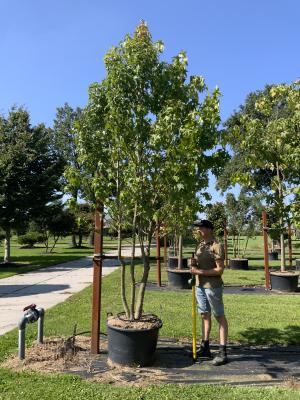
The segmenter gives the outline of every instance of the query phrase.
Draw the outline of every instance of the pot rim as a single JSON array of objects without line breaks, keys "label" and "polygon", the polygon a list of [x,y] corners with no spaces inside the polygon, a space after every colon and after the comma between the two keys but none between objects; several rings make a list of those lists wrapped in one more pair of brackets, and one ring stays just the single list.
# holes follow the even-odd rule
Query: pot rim
[{"label": "pot rim", "polygon": [[299,276],[300,274],[300,273],[295,271],[296,272],[292,271],[288,271],[284,272],[270,272],[270,275],[278,276],[283,277],[290,277]]},{"label": "pot rim", "polygon": [[109,325],[109,319],[106,319],[106,324],[107,328],[110,328],[117,331],[122,332],[128,332],[132,333],[141,332],[148,332],[160,329],[163,325],[163,322],[159,317],[155,316],[158,320],[158,325],[154,327],[150,328],[144,328],[140,329],[134,328],[125,328],[117,327]]}]

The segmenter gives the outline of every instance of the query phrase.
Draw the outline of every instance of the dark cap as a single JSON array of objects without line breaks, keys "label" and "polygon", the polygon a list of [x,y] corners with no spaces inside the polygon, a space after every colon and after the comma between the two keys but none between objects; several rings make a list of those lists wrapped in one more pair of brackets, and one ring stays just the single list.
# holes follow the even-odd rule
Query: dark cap
[{"label": "dark cap", "polygon": [[214,226],[212,222],[208,220],[196,220],[198,221],[194,221],[193,226],[198,227],[202,227],[207,228],[213,230],[214,228]]}]

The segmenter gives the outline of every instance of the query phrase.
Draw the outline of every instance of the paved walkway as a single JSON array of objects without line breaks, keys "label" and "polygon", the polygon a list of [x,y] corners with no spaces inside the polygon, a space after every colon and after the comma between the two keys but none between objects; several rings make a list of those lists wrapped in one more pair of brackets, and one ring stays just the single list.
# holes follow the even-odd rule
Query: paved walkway
[{"label": "paved walkway", "polygon": [[[80,291],[92,283],[92,256],[45,268],[5,278],[0,280],[0,336],[16,327],[18,322],[22,315],[24,306],[34,303],[41,307],[48,309],[53,306],[64,301],[73,294]],[[109,274],[119,267],[119,262],[116,260],[108,259],[103,262],[103,277]],[[130,254],[130,247],[122,248],[122,255],[126,256]],[[115,252],[110,252],[109,255],[115,255]]]}]

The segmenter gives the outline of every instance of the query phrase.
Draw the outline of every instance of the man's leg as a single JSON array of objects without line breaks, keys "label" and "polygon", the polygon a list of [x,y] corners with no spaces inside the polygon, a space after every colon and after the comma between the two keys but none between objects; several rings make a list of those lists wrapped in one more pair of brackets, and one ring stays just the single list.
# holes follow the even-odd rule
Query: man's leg
[{"label": "man's leg", "polygon": [[211,358],[211,355],[209,345],[209,340],[211,328],[211,309],[204,288],[198,287],[196,291],[197,302],[198,306],[198,311],[201,316],[202,336],[202,340],[200,348],[197,354],[200,357]]},{"label": "man's leg", "polygon": [[227,355],[227,351],[226,347],[228,334],[228,325],[226,317],[225,318],[223,299],[223,288],[213,288],[207,290],[207,296],[213,313],[215,317],[219,324],[219,333],[220,345],[219,352],[213,360],[213,365],[222,365],[228,363]]},{"label": "man's leg", "polygon": [[225,346],[226,346],[227,342],[228,334],[228,323],[225,315],[220,315],[222,316],[217,316],[216,318],[219,324],[219,335],[220,345]]},{"label": "man's leg", "polygon": [[211,313],[205,312],[207,313],[201,313],[202,327],[202,340],[207,341],[209,341],[211,329]]}]

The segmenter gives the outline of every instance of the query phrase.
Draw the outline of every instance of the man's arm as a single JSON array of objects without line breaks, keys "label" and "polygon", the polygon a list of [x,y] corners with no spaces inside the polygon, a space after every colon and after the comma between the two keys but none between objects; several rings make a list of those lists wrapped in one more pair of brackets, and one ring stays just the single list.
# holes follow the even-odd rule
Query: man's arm
[{"label": "man's arm", "polygon": [[223,274],[224,268],[224,263],[223,259],[218,259],[220,260],[216,260],[215,263],[216,264],[215,268],[207,270],[199,269],[195,267],[191,267],[191,273],[198,275],[211,276],[220,276]]}]

